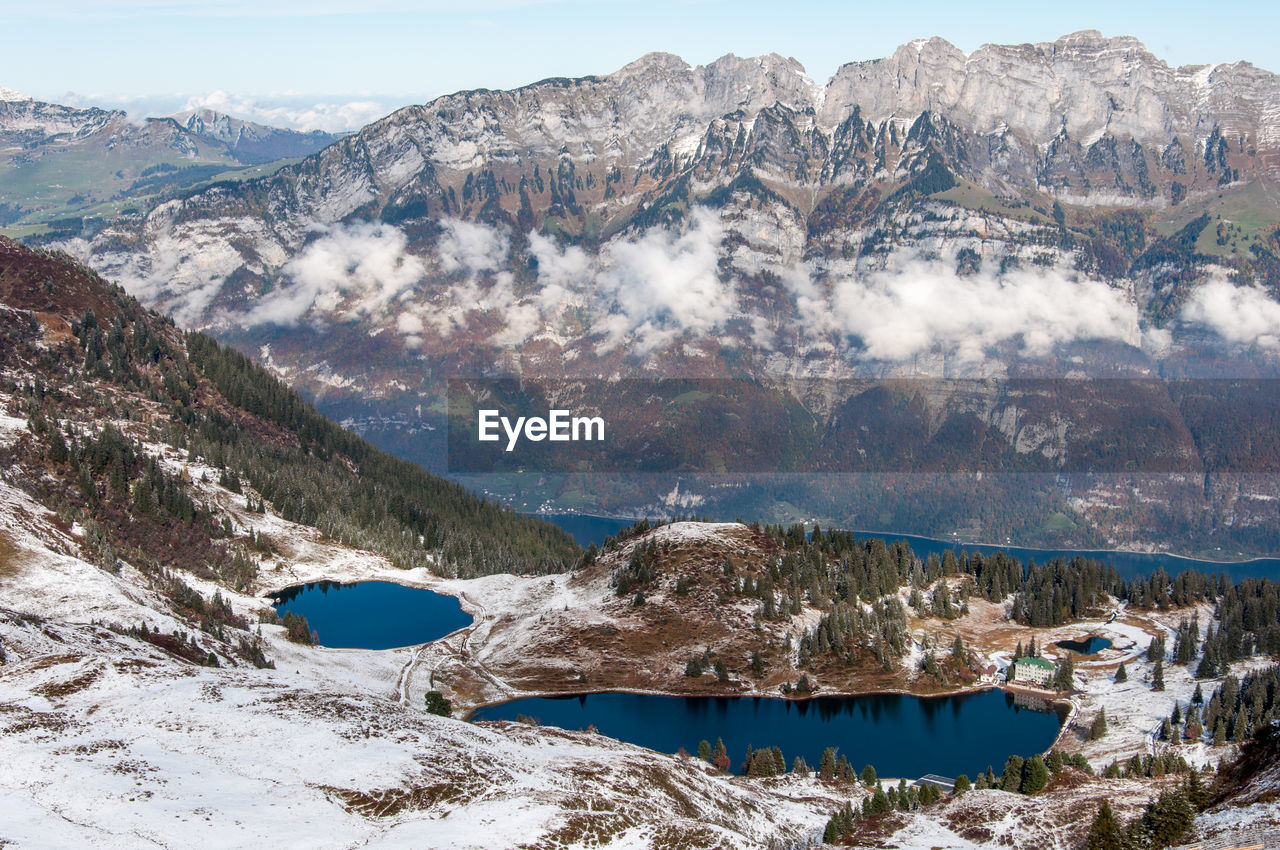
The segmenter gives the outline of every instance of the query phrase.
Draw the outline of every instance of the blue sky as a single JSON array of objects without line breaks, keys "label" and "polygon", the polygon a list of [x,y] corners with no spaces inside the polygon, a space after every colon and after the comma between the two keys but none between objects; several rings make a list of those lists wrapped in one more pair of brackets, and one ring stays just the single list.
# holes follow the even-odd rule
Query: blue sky
[{"label": "blue sky", "polygon": [[648,51],[665,50],[700,65],[728,52],[745,55],[775,52],[798,58],[816,80],[825,81],[842,62],[881,57],[914,37],[940,35],[968,51],[988,42],[1044,41],[1077,29],[1095,28],[1107,35],[1133,34],[1172,65],[1244,60],[1280,72],[1280,14],[1261,2],[1108,2],[959,4],[924,0],[904,10],[882,3],[626,0],[476,0],[467,4],[402,0],[71,0],[40,3],[0,0],[5,36],[0,61],[0,84],[45,100],[126,105],[139,112],[165,112],[198,102],[287,125],[360,124],[397,106],[465,88],[508,88],[548,77],[608,73]]}]

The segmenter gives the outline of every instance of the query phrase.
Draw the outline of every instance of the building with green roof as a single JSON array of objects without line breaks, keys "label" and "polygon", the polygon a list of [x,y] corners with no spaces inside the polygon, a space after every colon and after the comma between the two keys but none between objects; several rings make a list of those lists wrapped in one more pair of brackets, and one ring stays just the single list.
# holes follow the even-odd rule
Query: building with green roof
[{"label": "building with green roof", "polygon": [[1035,684],[1048,687],[1053,680],[1055,672],[1055,665],[1046,659],[1030,656],[1026,656],[1017,659],[1014,663],[1010,679],[1015,681]]}]

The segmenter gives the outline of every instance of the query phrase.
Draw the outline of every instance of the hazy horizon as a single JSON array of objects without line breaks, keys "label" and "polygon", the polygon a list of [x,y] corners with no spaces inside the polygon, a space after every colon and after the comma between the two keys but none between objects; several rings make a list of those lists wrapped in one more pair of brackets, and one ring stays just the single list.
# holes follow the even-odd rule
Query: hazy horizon
[{"label": "hazy horizon", "polygon": [[1269,70],[1280,68],[1280,52],[1265,21],[1280,16],[1240,2],[1215,5],[1213,15],[1205,15],[1201,3],[1109,4],[1087,0],[1061,10],[1001,2],[976,11],[930,0],[905,15],[878,8],[804,0],[789,4],[783,17],[775,5],[758,2],[577,2],[573,0],[483,0],[461,9],[439,2],[319,0],[251,4],[241,0],[71,0],[39,7],[0,2],[13,37],[0,68],[0,85],[47,102],[123,109],[138,118],[205,106],[250,120],[297,129],[354,130],[402,106],[471,88],[510,89],[546,78],[608,74],[651,51],[670,52],[697,66],[729,53],[744,57],[775,53],[797,59],[816,82],[823,83],[844,63],[885,57],[910,40],[938,35],[969,53],[986,43],[1044,42],[1081,29],[1097,29],[1107,36],[1132,35],[1172,66],[1244,61]]}]

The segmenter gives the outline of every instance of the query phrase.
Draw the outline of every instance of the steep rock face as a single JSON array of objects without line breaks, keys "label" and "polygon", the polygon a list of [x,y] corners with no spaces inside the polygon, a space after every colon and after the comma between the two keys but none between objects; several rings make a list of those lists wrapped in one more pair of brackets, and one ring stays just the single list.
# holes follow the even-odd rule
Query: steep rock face
[{"label": "steep rock face", "polygon": [[96,108],[88,109],[79,109],[29,100],[14,100],[2,99],[0,103],[0,145],[10,150],[41,143],[51,138],[80,139],[101,131],[112,122],[123,119],[125,114]]},{"label": "steep rock face", "polygon": [[[212,329],[317,394],[342,394],[378,404],[405,397],[411,410],[455,374],[753,376],[784,382],[841,377],[1054,375],[1255,374],[1274,358],[1280,275],[1280,201],[1268,159],[1277,120],[1275,77],[1244,64],[1172,69],[1134,40],[1083,32],[1040,45],[986,46],[968,55],[939,39],[906,44],[887,59],[845,65],[825,86],[815,84],[792,59],[726,57],[699,68],[667,54],[650,54],[608,76],[545,80],[513,91],[465,91],[404,109],[265,179],[215,186],[118,222],[66,247],[183,323]],[[823,395],[814,412],[825,417],[842,399]]]},{"label": "steep rock face", "polygon": [[[320,132],[303,133],[264,126],[205,109],[182,113],[170,118],[151,118],[134,123],[124,111],[73,107],[16,97],[0,97],[0,151],[24,151],[42,153],[43,146],[66,147],[92,140],[110,147],[122,144],[137,147],[165,144],[188,156],[202,156],[211,160],[219,157],[246,164],[254,164],[276,158],[309,155],[335,140],[336,136]],[[252,149],[269,144],[279,147],[279,154],[265,159]]]},{"label": "steep rock face", "polygon": [[[721,118],[782,161],[803,157],[809,166],[789,169],[791,179],[816,187],[838,180],[842,171],[833,160],[852,133],[851,117],[877,135],[888,121],[893,143],[924,113],[939,115],[992,150],[967,170],[1015,180],[1026,188],[1062,188],[1073,168],[1116,172],[1118,185],[1102,185],[1094,192],[1102,202],[1117,194],[1150,204],[1169,199],[1150,185],[1152,171],[1182,176],[1184,183],[1231,168],[1253,174],[1274,173],[1280,134],[1280,84],[1275,76],[1246,64],[1171,68],[1131,38],[1106,39],[1091,30],[1039,45],[985,46],[968,56],[942,39],[912,42],[885,59],[847,64],[823,88],[810,81],[796,62],[773,55],[750,59],[728,56],[697,69],[668,54],[650,54],[608,76],[549,80],[511,91],[465,91],[399,111],[263,188],[275,207],[324,222],[358,213],[379,212],[402,216],[420,212],[514,218],[526,193],[533,220],[562,213],[611,216],[692,163],[725,151],[725,141],[708,137]],[[548,197],[544,181],[556,184]]]},{"label": "steep rock face", "polygon": [[1275,147],[1280,89],[1275,76],[1245,63],[1171,68],[1132,37],[1105,38],[1095,31],[1081,31],[1049,43],[1016,45],[985,45],[968,56],[942,39],[920,40],[900,48],[889,58],[845,65],[830,82],[826,111],[839,110],[847,103],[858,103],[874,120],[894,115],[914,115],[928,109],[982,133],[998,132],[1005,126],[1044,146],[1064,130],[1070,137],[1093,141],[1105,134],[1132,138],[1146,146],[1163,146],[1174,136],[1206,137],[1217,125],[1226,135],[1246,135],[1262,148]]},{"label": "steep rock face", "polygon": [[[146,220],[125,221],[80,251],[105,270],[143,281],[189,260],[216,240],[237,253],[178,274],[177,289],[212,287],[241,270],[267,289],[284,260],[316,238],[316,227],[370,220],[407,229],[414,255],[430,254],[443,218],[476,221],[511,230],[519,244],[530,230],[552,232],[595,251],[614,236],[685,221],[691,204],[710,204],[731,231],[748,215],[805,231],[810,254],[839,234],[881,230],[885,246],[916,247],[889,226],[894,214],[913,209],[960,178],[1008,203],[970,197],[947,199],[992,218],[1048,224],[1053,200],[1089,207],[1127,206],[1178,219],[1169,209],[1227,187],[1270,184],[1279,167],[1280,85],[1275,76],[1245,64],[1171,68],[1130,37],[1107,39],[1090,30],[1038,45],[984,46],[968,56],[941,39],[912,42],[885,59],[844,65],[824,88],[811,81],[796,62],[774,55],[748,59],[729,56],[698,68],[668,54],[650,54],[608,76],[548,80],[511,91],[465,91],[401,110],[270,178],[238,186],[219,186],[157,208]],[[243,139],[247,131],[228,122],[191,114],[186,128],[206,130],[202,138]],[[1055,259],[1070,265],[1079,244],[1045,237],[1063,244]],[[217,321],[202,310],[183,318],[202,325]]]},{"label": "steep rock face", "polygon": [[179,125],[195,136],[225,145],[231,156],[238,162],[246,164],[258,164],[278,159],[309,155],[337,140],[340,136],[320,131],[301,132],[276,128],[238,119],[209,109],[200,109],[181,112],[172,117]]}]

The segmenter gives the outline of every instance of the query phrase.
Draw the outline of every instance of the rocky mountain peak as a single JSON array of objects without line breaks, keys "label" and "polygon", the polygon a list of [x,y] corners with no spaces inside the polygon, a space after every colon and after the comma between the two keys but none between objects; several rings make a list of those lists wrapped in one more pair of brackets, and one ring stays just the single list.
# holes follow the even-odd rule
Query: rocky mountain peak
[{"label": "rocky mountain peak", "polygon": [[0,101],[28,101],[33,99],[31,97],[15,90],[0,85]]},{"label": "rocky mountain peak", "polygon": [[248,123],[224,113],[206,108],[187,110],[176,113],[171,117],[186,129],[197,134],[217,137],[227,141],[233,141],[239,130]]},{"label": "rocky mountain peak", "polygon": [[619,77],[630,77],[664,73],[678,73],[689,70],[691,66],[680,57],[674,54],[660,51],[654,51],[645,54],[639,58],[629,63],[610,76]]}]

